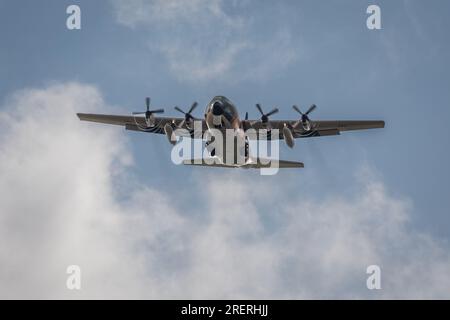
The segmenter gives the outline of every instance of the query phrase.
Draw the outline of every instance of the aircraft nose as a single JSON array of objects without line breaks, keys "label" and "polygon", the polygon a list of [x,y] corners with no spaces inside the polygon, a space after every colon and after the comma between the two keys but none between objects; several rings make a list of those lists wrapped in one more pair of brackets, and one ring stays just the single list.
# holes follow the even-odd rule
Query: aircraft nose
[{"label": "aircraft nose", "polygon": [[222,103],[221,103],[217,101],[213,104],[212,111],[213,115],[218,116],[222,115],[223,113],[223,107]]}]

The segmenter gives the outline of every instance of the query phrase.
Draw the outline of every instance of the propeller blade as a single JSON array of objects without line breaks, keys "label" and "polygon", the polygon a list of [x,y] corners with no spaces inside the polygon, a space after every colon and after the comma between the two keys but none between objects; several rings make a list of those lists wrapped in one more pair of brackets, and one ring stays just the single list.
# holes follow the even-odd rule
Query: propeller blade
[{"label": "propeller blade", "polygon": [[299,114],[303,115],[303,114],[299,108],[297,107],[299,106],[293,105],[293,109],[299,113]]},{"label": "propeller blade", "polygon": [[279,112],[279,109],[278,108],[274,108],[273,110],[266,114],[267,117],[277,113]]},{"label": "propeller blade", "polygon": [[311,106],[305,114],[307,115],[312,112],[312,111],[316,109],[316,105],[315,104],[311,105]]},{"label": "propeller blade", "polygon": [[264,113],[260,105],[261,104],[256,104],[256,108],[258,109],[262,116],[263,114],[264,116]]},{"label": "propeller blade", "polygon": [[144,114],[147,112],[134,112],[131,114],[135,115]]},{"label": "propeller blade", "polygon": [[158,109],[156,110],[151,110],[150,112],[154,114],[157,113],[164,113],[164,109]]},{"label": "propeller blade", "polygon": [[150,97],[146,97],[146,102],[147,112],[149,110],[150,106],[150,101],[151,103]]},{"label": "propeller blade", "polygon": [[192,113],[197,106],[199,104],[196,102],[194,102],[188,112],[189,114]]},{"label": "propeller blade", "polygon": [[248,112],[246,112],[245,117],[246,122],[248,119]]},{"label": "propeller blade", "polygon": [[185,112],[177,106],[175,106],[174,109],[184,114],[186,114],[186,112]]}]

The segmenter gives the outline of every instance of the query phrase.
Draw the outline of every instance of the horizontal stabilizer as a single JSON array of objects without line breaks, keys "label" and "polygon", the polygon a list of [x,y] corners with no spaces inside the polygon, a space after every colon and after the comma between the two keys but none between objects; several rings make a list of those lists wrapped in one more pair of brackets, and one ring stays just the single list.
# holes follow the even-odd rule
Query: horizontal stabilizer
[{"label": "horizontal stabilizer", "polygon": [[248,161],[244,164],[231,164],[223,163],[216,159],[214,162],[212,158],[208,158],[206,162],[204,159],[194,159],[184,160],[183,163],[185,165],[189,165],[211,167],[234,168],[253,168],[257,169],[262,168],[304,168],[304,164],[302,162],[290,161],[286,160],[264,159],[252,159]]},{"label": "horizontal stabilizer", "polygon": [[263,159],[259,158],[257,162],[251,163],[251,168],[272,168],[276,167],[281,168],[304,168],[304,164],[301,162],[284,160],[268,159]]}]

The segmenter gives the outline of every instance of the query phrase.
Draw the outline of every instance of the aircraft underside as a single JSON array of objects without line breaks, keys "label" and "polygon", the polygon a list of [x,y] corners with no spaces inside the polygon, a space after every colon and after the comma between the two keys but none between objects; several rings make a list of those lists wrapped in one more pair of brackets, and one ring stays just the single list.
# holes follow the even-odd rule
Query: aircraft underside
[{"label": "aircraft underside", "polygon": [[[163,113],[165,109],[158,109],[150,110],[150,98],[145,99],[147,110],[143,112],[136,112],[129,116],[123,115],[77,114],[81,120],[122,126],[129,130],[166,135],[169,142],[175,146],[180,136],[206,141],[207,152],[201,158],[185,157],[179,161],[171,160],[175,163],[215,167],[242,168],[300,168],[304,166],[302,162],[278,160],[278,143],[275,148],[276,154],[272,153],[273,148],[271,144],[271,155],[269,156],[258,148],[254,148],[253,141],[264,143],[283,141],[290,148],[294,147],[296,139],[337,135],[345,131],[361,130],[379,128],[384,128],[385,124],[383,120],[311,120],[310,115],[317,107],[313,104],[304,113],[297,105],[293,106],[294,111],[301,116],[293,119],[279,120],[273,120],[269,117],[279,112],[277,107],[268,112],[264,112],[261,104],[255,104],[260,115],[259,119],[249,119],[247,111],[244,120],[240,119],[237,109],[231,101],[223,96],[216,96],[207,104],[203,119],[197,118],[192,114],[198,105],[195,101],[187,111],[175,106],[178,112],[182,113],[184,117],[160,117],[155,114]],[[236,135],[231,138],[227,136],[226,131],[230,131]],[[222,140],[218,137],[217,132],[221,132]]]}]

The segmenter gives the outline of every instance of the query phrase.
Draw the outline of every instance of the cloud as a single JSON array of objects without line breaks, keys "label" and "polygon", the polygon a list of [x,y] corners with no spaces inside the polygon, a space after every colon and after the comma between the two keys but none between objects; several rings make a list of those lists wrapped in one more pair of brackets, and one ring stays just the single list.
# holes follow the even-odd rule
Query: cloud
[{"label": "cloud", "polygon": [[[110,112],[98,90],[92,86],[77,83],[53,84],[43,89],[29,89],[18,92],[5,101],[0,113],[0,298],[444,298],[448,298],[450,255],[447,245],[410,227],[412,201],[394,196],[369,167],[360,171],[349,181],[358,191],[350,195],[334,194],[323,196],[320,201],[307,195],[297,193],[291,180],[284,181],[284,188],[274,187],[275,180],[245,172],[227,171],[222,173],[201,171],[194,178],[188,196],[194,205],[179,204],[172,194],[159,191],[157,186],[141,185],[134,180],[130,168],[133,164],[125,133],[117,127],[111,128],[79,122],[75,115],[76,111]],[[374,292],[366,289],[366,266],[377,263],[382,269],[382,290]],[[66,266],[77,263],[82,269],[82,291],[66,290]]]},{"label": "cloud", "polygon": [[274,23],[274,16],[268,17],[264,13],[242,14],[249,5],[245,2],[227,2],[220,0],[196,0],[187,2],[179,0],[164,1],[160,0],[149,1],[135,0],[111,0],[119,23],[134,30],[145,30],[146,35],[151,51],[159,52],[164,57],[171,72],[178,80],[190,83],[204,83],[213,80],[228,83],[245,80],[256,81],[264,81],[269,77],[275,77],[286,69],[286,67],[302,55],[290,29],[278,21]]},{"label": "cloud", "polygon": [[154,0],[150,1],[140,0],[124,1],[118,0],[114,0],[113,4],[117,11],[117,18],[120,23],[133,28],[143,24],[150,24],[155,27],[161,26],[161,24],[182,24],[186,23],[195,26],[205,26],[209,22],[216,20],[230,26],[236,25],[237,21],[228,16],[223,10],[223,4],[221,0],[192,0],[187,2],[180,0],[171,0],[167,1],[161,0]]}]

